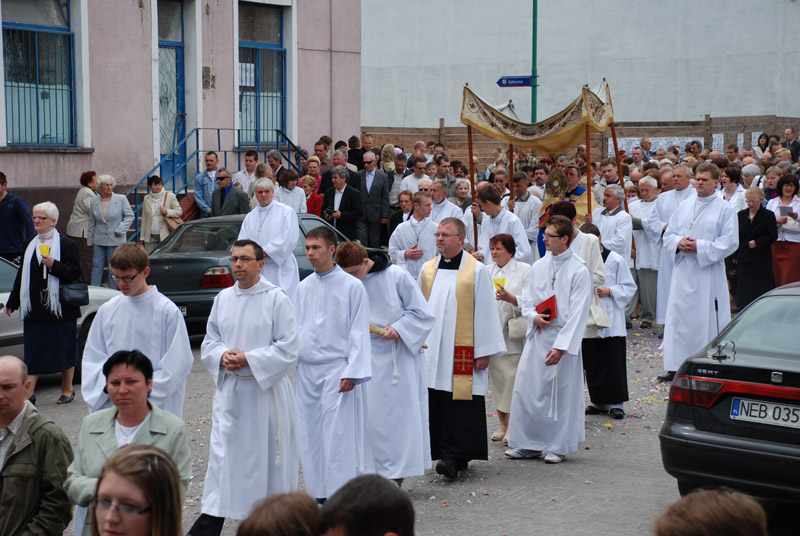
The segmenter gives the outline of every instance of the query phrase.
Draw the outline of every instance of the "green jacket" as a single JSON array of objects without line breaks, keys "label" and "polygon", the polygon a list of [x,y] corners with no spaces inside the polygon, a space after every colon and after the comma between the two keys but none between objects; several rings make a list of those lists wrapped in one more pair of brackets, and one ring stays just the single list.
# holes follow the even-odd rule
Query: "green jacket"
[{"label": "green jacket", "polygon": [[67,438],[60,428],[49,418],[39,413],[35,406],[26,401],[26,413],[18,433],[0,471],[0,533],[4,536],[50,536],[63,533],[72,518],[72,506],[63,487],[67,474],[67,468],[73,459],[73,451]]}]

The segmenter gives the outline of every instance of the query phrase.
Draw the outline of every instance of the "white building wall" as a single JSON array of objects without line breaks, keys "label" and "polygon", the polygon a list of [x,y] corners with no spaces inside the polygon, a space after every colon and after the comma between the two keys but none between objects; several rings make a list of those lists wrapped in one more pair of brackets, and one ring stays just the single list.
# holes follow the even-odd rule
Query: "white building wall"
[{"label": "white building wall", "polygon": [[[605,76],[610,85],[617,122],[701,120],[707,113],[714,117],[756,115],[800,116],[800,99],[796,98],[800,81],[800,2],[793,0],[677,0],[665,3],[618,0],[545,0],[538,2],[538,121],[555,113],[575,99],[584,83],[595,89]],[[532,0],[508,0],[489,2],[482,0],[397,0],[362,2],[362,125],[379,126],[437,127],[442,116],[447,126],[458,126],[463,82],[493,105],[513,100],[520,119],[530,120],[531,88],[499,88],[495,82],[502,76],[531,74]]]}]

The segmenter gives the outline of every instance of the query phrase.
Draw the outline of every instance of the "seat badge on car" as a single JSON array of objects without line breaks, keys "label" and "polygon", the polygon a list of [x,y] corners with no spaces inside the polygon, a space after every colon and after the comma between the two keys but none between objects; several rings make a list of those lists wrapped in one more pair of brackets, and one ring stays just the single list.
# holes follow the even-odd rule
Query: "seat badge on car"
[{"label": "seat badge on car", "polygon": [[162,270],[171,270],[172,268],[172,266],[170,265],[163,265],[162,268]]},{"label": "seat badge on car", "polygon": [[771,375],[771,381],[774,383],[782,383],[783,379],[783,374],[780,372],[772,372]]}]

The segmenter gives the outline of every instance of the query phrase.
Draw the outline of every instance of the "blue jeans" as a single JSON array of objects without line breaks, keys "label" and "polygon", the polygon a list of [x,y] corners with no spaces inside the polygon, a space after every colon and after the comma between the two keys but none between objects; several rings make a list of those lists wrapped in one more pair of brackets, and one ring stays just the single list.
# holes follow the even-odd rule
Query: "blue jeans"
[{"label": "blue jeans", "polygon": [[110,277],[110,258],[117,246],[105,246],[93,245],[93,259],[91,279],[91,285],[100,286],[102,281],[104,268],[108,266],[109,276],[108,280],[110,289],[117,289],[114,279]]}]

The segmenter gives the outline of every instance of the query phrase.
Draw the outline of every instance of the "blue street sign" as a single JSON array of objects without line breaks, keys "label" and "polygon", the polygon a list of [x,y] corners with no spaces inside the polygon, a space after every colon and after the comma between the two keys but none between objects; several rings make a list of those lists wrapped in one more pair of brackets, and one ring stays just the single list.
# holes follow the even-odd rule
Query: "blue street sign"
[{"label": "blue street sign", "polygon": [[532,83],[532,77],[528,75],[529,76],[506,76],[502,77],[497,80],[497,85],[500,87],[531,87]]}]

